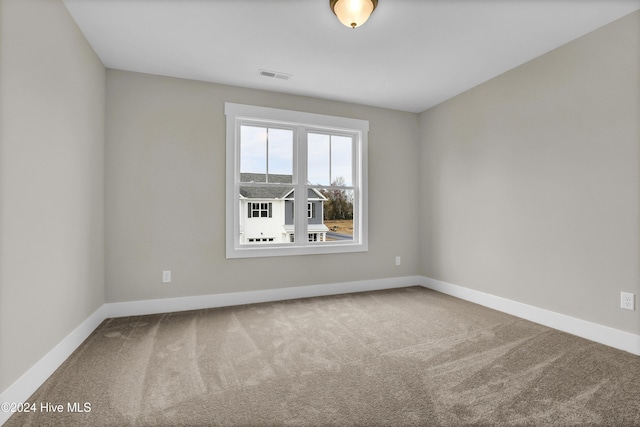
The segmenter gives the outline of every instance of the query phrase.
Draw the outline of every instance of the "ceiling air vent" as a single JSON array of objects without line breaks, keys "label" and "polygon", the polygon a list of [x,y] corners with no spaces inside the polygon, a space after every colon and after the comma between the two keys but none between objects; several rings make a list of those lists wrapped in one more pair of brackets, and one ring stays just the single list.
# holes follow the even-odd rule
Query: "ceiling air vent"
[{"label": "ceiling air vent", "polygon": [[261,76],[269,78],[273,78],[283,80],[290,80],[292,77],[292,75],[274,71],[264,70],[260,69],[258,74]]}]

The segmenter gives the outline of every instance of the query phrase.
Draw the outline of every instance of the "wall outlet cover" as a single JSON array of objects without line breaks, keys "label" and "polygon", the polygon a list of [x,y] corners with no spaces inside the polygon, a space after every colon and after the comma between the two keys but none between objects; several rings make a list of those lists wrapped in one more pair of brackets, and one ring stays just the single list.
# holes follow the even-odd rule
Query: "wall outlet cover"
[{"label": "wall outlet cover", "polygon": [[635,294],[626,292],[621,292],[621,308],[629,310],[635,310]]},{"label": "wall outlet cover", "polygon": [[170,283],[171,281],[171,271],[163,271],[162,274],[162,282],[165,283]]}]

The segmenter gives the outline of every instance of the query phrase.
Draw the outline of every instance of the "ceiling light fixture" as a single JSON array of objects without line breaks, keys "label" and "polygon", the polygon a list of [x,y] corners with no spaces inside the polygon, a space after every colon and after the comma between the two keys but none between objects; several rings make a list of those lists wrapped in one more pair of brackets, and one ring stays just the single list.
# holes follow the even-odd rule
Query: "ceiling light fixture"
[{"label": "ceiling light fixture", "polygon": [[377,6],[379,0],[330,0],[330,7],[341,23],[348,27],[355,29],[365,23]]}]

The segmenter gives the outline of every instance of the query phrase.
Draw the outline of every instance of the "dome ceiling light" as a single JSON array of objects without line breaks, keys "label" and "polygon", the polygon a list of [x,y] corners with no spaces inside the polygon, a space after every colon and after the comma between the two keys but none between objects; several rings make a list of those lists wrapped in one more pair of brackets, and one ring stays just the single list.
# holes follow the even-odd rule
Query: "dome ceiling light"
[{"label": "dome ceiling light", "polygon": [[341,23],[348,27],[355,29],[365,23],[377,6],[379,0],[330,0],[330,7]]}]

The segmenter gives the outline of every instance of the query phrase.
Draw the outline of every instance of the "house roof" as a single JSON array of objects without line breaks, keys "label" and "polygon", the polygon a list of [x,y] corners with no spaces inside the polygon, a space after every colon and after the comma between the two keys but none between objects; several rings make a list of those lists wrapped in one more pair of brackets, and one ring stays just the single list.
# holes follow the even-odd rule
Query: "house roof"
[{"label": "house roof", "polygon": [[[253,199],[282,199],[294,189],[291,185],[263,186],[250,186],[242,185],[240,188],[240,193],[242,197]],[[267,183],[267,174],[247,173],[241,173],[241,183]],[[292,184],[292,175],[274,174],[268,174],[268,180],[270,184]]]},{"label": "house roof", "polygon": [[[268,174],[268,184],[277,184],[273,186],[257,185],[254,186],[245,184],[258,183],[266,183],[267,179],[267,174],[245,173],[241,173],[241,178],[240,195],[245,198],[252,199],[275,199],[292,198],[292,193],[295,188],[291,185],[283,185],[292,183],[292,175],[274,174]],[[316,196],[309,196],[313,198],[317,197],[320,200],[327,200],[318,190],[312,188],[308,190]]]},{"label": "house roof", "polygon": [[[249,183],[256,182],[263,183],[267,182],[267,174],[253,173],[241,173],[241,182],[245,183]],[[268,179],[269,183],[286,184],[290,184],[293,182],[292,175],[280,174],[268,174]]]},{"label": "house roof", "polygon": [[240,186],[240,192],[241,196],[251,199],[281,199],[285,197],[291,191],[291,187],[250,186]]}]

